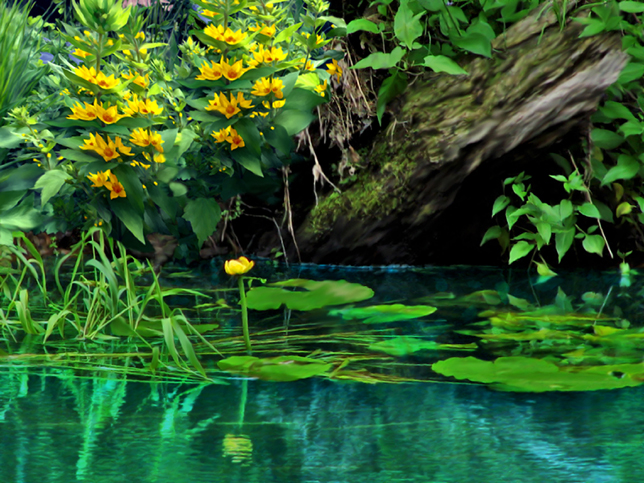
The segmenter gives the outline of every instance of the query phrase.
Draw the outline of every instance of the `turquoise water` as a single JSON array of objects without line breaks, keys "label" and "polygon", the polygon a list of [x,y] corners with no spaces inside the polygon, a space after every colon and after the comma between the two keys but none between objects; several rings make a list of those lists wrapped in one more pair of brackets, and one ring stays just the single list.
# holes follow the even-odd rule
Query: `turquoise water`
[{"label": "turquoise water", "polygon": [[[137,482],[192,483],[230,482],[285,483],[466,482],[579,483],[640,481],[644,471],[642,426],[644,422],[644,388],[586,393],[553,393],[533,395],[492,392],[480,386],[435,384],[363,385],[311,380],[285,384],[248,381],[243,423],[239,424],[243,381],[235,381],[229,386],[196,387],[33,375],[4,374],[0,379],[0,480],[4,483],[68,483],[77,481],[97,483]],[[242,451],[241,462],[223,453],[226,434],[251,442],[252,451]]]},{"label": "turquoise water", "polygon": [[[644,386],[610,391],[529,394],[494,392],[481,385],[445,383],[366,384],[313,378],[289,383],[274,383],[231,377],[227,384],[205,385],[126,381],[107,371],[81,372],[63,368],[31,369],[4,361],[0,366],[0,483],[149,483],[274,483],[452,483],[547,482],[551,483],[640,482],[644,473],[644,460],[641,455],[644,444]],[[487,289],[506,291],[515,296],[550,304],[561,288],[579,303],[582,292],[611,294],[605,310],[627,317],[633,326],[641,326],[642,286],[636,281],[629,287],[619,287],[620,274],[587,272],[561,277],[537,285],[523,272],[465,268],[414,270],[342,270],[331,267],[300,267],[282,275],[316,279],[345,279],[370,286],[377,293],[369,303],[412,302],[448,290],[460,296]],[[475,321],[480,307],[452,306],[422,320],[390,325],[390,330],[428,337],[441,337],[432,327]],[[437,356],[415,356],[414,378],[433,380],[429,365]],[[327,324],[341,324],[320,313],[293,314],[288,319],[292,327],[322,319]],[[205,271],[198,276],[200,285],[227,283],[219,271]],[[261,320],[258,313],[252,313],[256,331],[276,322],[276,317]],[[269,267],[258,267],[257,276],[276,277]]]}]

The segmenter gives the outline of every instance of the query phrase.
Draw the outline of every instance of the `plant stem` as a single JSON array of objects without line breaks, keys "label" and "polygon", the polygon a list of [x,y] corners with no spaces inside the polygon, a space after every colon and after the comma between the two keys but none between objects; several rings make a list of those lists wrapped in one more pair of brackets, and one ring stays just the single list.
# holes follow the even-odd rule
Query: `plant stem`
[{"label": "plant stem", "polygon": [[251,354],[251,344],[249,335],[248,320],[248,313],[245,293],[244,282],[244,277],[240,276],[238,280],[239,286],[242,321],[242,325],[244,340],[246,347],[248,353]]}]

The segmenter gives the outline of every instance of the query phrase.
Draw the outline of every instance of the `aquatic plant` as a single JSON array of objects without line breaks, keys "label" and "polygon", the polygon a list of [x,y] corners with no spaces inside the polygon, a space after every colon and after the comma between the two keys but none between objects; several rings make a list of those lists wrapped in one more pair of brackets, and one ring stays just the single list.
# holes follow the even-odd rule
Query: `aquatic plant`
[{"label": "aquatic plant", "polygon": [[237,277],[239,289],[241,310],[243,335],[246,347],[249,354],[251,353],[251,344],[248,325],[248,309],[246,299],[244,279],[243,275],[249,272],[253,267],[255,263],[242,256],[238,259],[234,260],[227,260],[225,263],[225,270],[228,275]]}]

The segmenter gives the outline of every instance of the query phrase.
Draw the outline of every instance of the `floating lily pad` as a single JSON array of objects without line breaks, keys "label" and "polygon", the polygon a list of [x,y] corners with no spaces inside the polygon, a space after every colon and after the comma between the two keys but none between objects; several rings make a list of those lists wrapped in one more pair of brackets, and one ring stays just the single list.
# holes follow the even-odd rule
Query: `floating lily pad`
[{"label": "floating lily pad", "polygon": [[473,350],[477,349],[476,344],[441,344],[434,341],[428,341],[417,338],[405,336],[401,336],[369,345],[368,349],[386,353],[398,357],[408,355],[423,350]]},{"label": "floating lily pad", "polygon": [[219,368],[224,371],[268,381],[287,382],[308,378],[322,374],[330,370],[333,365],[316,359],[296,356],[282,356],[262,359],[252,356],[233,356],[218,362]]},{"label": "floating lily pad", "polygon": [[644,365],[618,365],[629,366],[628,370],[621,370],[608,368],[602,369],[595,367],[577,367],[574,372],[570,369],[565,370],[545,360],[523,357],[501,357],[493,361],[485,361],[472,357],[452,358],[432,364],[432,369],[439,374],[472,381],[490,384],[493,389],[504,391],[527,392],[568,391],[584,391],[606,389],[614,389],[641,385],[644,378]]},{"label": "floating lily pad", "polygon": [[[254,288],[247,293],[247,303],[249,308],[257,310],[264,310],[277,309],[285,304],[289,309],[306,311],[317,309],[327,306],[358,302],[371,298],[374,294],[373,290],[360,284],[346,282],[345,280],[335,281],[315,281],[303,279],[292,279],[282,282],[274,283],[269,286]],[[289,287],[300,288],[304,290],[286,290],[280,287]]]},{"label": "floating lily pad", "polygon": [[335,316],[339,315],[345,320],[361,319],[365,323],[382,323],[413,319],[428,315],[436,311],[436,307],[425,305],[408,306],[401,304],[394,304],[390,305],[379,305],[364,307],[340,309],[336,309],[329,312],[330,315]]}]

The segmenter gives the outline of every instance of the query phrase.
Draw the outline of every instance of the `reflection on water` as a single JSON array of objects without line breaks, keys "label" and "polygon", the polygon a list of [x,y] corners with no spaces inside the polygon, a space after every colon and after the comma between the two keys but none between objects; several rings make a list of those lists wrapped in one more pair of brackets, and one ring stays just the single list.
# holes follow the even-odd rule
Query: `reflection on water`
[{"label": "reflection on water", "polygon": [[286,384],[233,380],[230,385],[199,386],[138,383],[104,379],[79,379],[63,375],[7,374],[0,376],[0,481],[10,483],[68,483],[76,481],[99,483],[141,482],[187,483],[214,482],[300,483],[491,482],[637,482],[644,472],[641,450],[644,438],[640,429],[644,423],[644,388],[584,393],[513,394],[492,392],[481,386],[434,384],[368,385],[309,380]]}]

